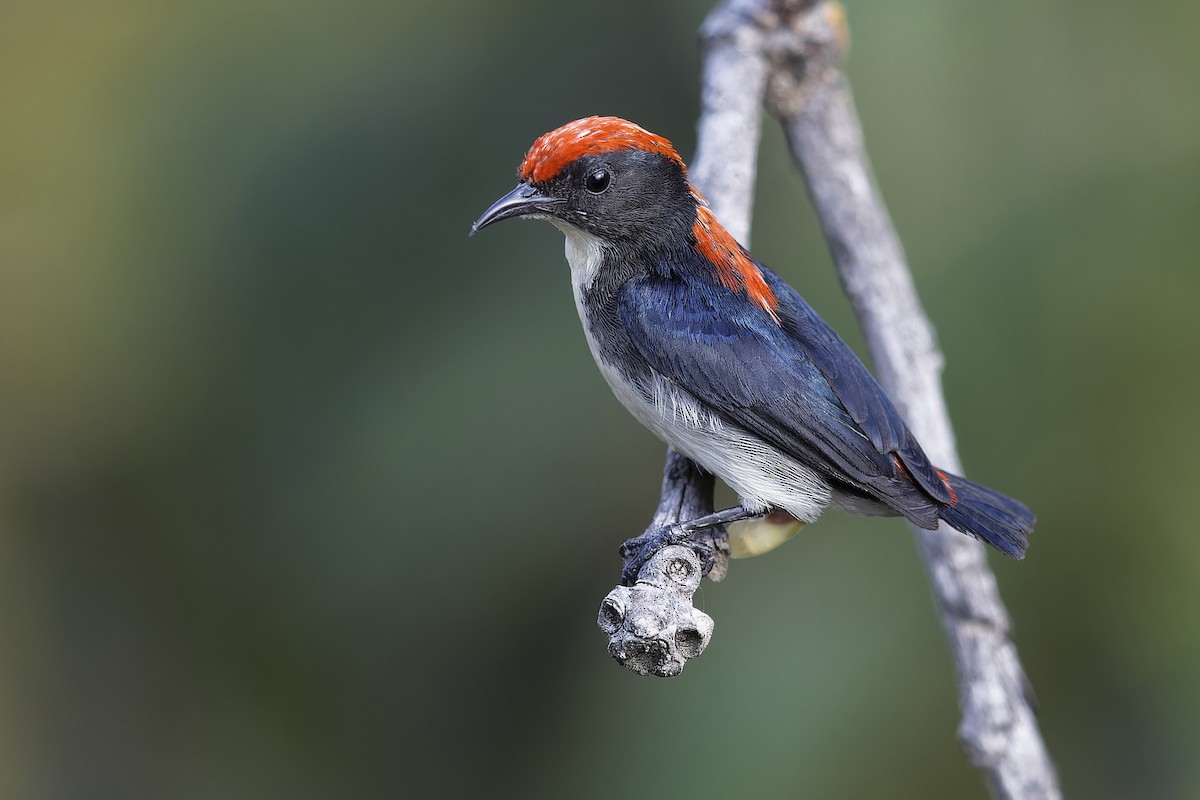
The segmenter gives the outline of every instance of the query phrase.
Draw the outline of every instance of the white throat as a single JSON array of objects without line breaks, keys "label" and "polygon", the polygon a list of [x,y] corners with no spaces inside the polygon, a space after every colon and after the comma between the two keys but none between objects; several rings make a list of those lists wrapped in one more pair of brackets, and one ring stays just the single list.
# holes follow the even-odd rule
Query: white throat
[{"label": "white throat", "polygon": [[603,259],[603,245],[601,239],[570,224],[554,218],[548,218],[565,236],[565,255],[571,270],[572,280],[578,301],[581,291],[590,287],[594,281]]}]

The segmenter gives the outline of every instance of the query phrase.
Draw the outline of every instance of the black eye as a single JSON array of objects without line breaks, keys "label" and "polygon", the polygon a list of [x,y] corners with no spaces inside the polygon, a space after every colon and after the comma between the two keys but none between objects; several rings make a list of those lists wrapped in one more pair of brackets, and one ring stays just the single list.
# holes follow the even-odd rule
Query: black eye
[{"label": "black eye", "polygon": [[608,170],[603,168],[599,168],[590,172],[585,179],[585,186],[588,191],[593,194],[601,194],[609,187],[611,180],[611,176]]}]

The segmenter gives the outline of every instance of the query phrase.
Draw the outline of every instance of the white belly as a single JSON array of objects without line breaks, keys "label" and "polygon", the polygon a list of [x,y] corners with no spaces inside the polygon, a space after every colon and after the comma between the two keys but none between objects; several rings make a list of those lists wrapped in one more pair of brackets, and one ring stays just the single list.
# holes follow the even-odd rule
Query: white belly
[{"label": "white belly", "polygon": [[639,421],[665,442],[720,478],[738,493],[744,507],[751,511],[763,511],[779,507],[803,522],[813,522],[831,502],[831,487],[819,474],[751,434],[724,421],[703,407],[691,396],[656,375],[648,396],[630,384],[615,370],[603,364],[589,335],[589,343],[602,373],[618,399]]}]

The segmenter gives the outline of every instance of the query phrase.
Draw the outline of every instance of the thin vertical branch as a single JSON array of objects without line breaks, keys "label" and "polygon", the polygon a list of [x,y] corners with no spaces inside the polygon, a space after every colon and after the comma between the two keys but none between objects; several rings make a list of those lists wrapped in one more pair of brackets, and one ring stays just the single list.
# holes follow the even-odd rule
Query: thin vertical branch
[{"label": "thin vertical branch", "polygon": [[[842,7],[829,1],[779,21],[796,36],[789,58],[778,59],[767,104],[784,125],[791,151],[805,178],[842,282],[863,329],[878,377],[934,463],[959,473],[961,466],[940,382],[943,357],[915,290],[904,253],[872,174],[851,92],[839,66],[847,38]],[[1056,773],[1041,736],[1026,691],[1027,684],[1010,632],[1010,622],[981,543],[944,527],[934,532],[913,528],[931,584],[934,600],[955,659],[963,718],[958,734],[974,764],[985,773],[994,796],[1001,798],[1052,798],[1060,796]]]},{"label": "thin vertical branch", "polygon": [[719,6],[705,21],[701,28],[701,40],[705,49],[696,153],[689,169],[689,179],[708,200],[713,211],[726,229],[744,246],[749,247],[758,150],[761,131],[761,112],[770,64],[763,58],[765,29],[745,23],[755,12],[756,0],[732,0]]}]

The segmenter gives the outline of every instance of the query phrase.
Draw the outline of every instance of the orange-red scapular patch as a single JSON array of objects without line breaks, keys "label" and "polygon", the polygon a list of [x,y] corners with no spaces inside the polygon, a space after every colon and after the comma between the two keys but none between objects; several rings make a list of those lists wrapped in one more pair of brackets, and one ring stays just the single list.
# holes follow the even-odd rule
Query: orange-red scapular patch
[{"label": "orange-red scapular patch", "polygon": [[746,252],[719,222],[697,191],[693,191],[697,199],[697,219],[692,228],[698,252],[714,264],[721,284],[732,291],[744,291],[749,299],[764,309],[778,324],[778,300],[766,282],[760,270]]},{"label": "orange-red scapular patch", "polygon": [[608,116],[593,116],[573,121],[539,137],[527,152],[519,171],[520,179],[537,183],[552,179],[565,167],[581,157],[628,149],[644,150],[660,154],[684,168],[684,162],[667,139],[649,132],[637,125],[621,118]]}]

